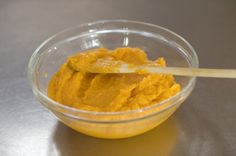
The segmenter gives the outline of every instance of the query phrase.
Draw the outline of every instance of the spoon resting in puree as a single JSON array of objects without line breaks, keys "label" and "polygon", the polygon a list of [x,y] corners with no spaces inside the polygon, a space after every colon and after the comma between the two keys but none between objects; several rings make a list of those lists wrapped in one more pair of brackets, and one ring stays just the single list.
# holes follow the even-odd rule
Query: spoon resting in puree
[{"label": "spoon resting in puree", "polygon": [[149,60],[145,52],[138,48],[122,47],[114,50],[110,50],[103,48],[94,49],[92,50],[70,56],[51,79],[48,86],[48,96],[54,100],[64,105],[79,109],[100,112],[110,112],[125,111],[142,108],[162,101],[172,96],[173,96],[181,90],[181,86],[175,80],[172,74],[152,74],[140,71],[136,73],[119,73],[111,74],[100,71],[98,73],[94,73],[95,67],[91,68],[91,65],[100,60],[106,60],[108,64],[110,61],[119,63],[109,66],[106,65],[105,69],[100,68],[96,70],[111,70],[121,63],[126,63],[130,65],[154,65],[162,67],[167,67],[164,58],[159,58],[154,61]]}]

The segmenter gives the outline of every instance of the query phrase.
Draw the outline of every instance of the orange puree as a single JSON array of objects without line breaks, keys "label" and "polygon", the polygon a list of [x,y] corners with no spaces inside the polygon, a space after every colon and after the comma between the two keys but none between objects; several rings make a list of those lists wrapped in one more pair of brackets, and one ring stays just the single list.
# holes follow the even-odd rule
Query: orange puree
[{"label": "orange puree", "polygon": [[114,50],[110,50],[103,48],[101,48],[76,54],[69,57],[59,70],[52,78],[48,87],[48,96],[54,100],[62,104],[75,108],[86,110],[104,112],[124,111],[142,108],[164,100],[176,94],[181,88],[172,75],[164,74],[149,74],[145,72],[139,72],[131,74],[109,74],[105,73],[101,74],[90,73],[89,68],[91,65],[100,59],[119,61],[132,65],[155,65],[165,67],[166,65],[164,58],[158,58],[157,60],[153,61],[148,60],[146,53],[142,50],[138,48],[132,48],[126,47],[124,48],[118,48]]}]

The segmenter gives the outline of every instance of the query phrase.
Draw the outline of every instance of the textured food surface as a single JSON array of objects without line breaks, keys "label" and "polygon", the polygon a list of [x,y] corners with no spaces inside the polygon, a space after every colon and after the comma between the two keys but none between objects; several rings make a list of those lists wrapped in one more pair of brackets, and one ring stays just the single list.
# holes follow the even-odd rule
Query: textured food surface
[{"label": "textured food surface", "polygon": [[62,65],[57,73],[52,77],[48,87],[48,96],[54,100],[62,104],[75,108],[86,110],[102,112],[129,111],[127,110],[139,109],[162,101],[174,95],[181,90],[181,86],[177,83],[172,75],[168,74],[152,74],[141,72],[125,74],[119,73],[114,74],[106,73],[106,70],[112,70],[113,66],[112,65],[107,68],[93,68],[93,70],[104,70],[104,73],[94,73],[90,72],[92,66],[96,63],[102,60],[104,62],[121,62],[131,65],[154,65],[162,67],[166,66],[165,58],[159,58],[154,61],[149,60],[145,52],[138,48],[122,47],[114,50],[110,50],[103,48],[96,49],[80,53],[76,53],[75,55],[69,57],[66,62]]}]

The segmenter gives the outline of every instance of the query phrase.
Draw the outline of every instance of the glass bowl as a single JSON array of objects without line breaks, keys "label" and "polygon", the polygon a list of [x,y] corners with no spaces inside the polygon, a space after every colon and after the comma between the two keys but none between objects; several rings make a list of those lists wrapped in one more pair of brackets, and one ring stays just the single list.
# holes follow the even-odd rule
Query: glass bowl
[{"label": "glass bowl", "polygon": [[166,100],[140,109],[123,112],[94,112],[72,108],[58,103],[47,96],[47,87],[50,79],[65,61],[67,57],[77,52],[82,52],[90,49],[102,47],[110,49],[114,49],[118,47],[137,47],[142,49],[147,52],[149,59],[155,59],[158,57],[163,57],[166,59],[168,66],[183,67],[198,67],[198,58],[194,50],[187,41],[175,33],[162,27],[151,24],[141,22],[124,20],[107,20],[105,21],[99,21],[78,26],[65,30],[51,37],[41,44],[35,51],[30,59],[28,67],[28,77],[32,87],[33,92],[38,100],[47,108],[62,122],[66,125],[82,133],[99,138],[125,138],[141,134],[159,125],[174,113],[174,112],[189,95],[194,88],[196,79],[195,77],[175,77],[177,82],[181,84],[182,88],[181,92]]}]

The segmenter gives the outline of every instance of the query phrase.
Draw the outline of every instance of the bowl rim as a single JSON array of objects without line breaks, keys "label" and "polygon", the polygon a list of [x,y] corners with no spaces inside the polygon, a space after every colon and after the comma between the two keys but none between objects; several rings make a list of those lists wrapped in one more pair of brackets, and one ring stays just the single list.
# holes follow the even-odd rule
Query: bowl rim
[{"label": "bowl rim", "polygon": [[[43,47],[49,42],[58,36],[71,30],[76,29],[83,27],[86,27],[98,24],[113,23],[129,23],[142,25],[163,30],[173,35],[185,43],[193,54],[192,60],[193,58],[194,63],[193,67],[197,67],[199,66],[199,62],[198,57],[194,49],[186,39],[185,39],[181,36],[171,30],[168,29],[161,26],[149,23],[131,20],[119,19],[113,19],[111,20],[100,20],[98,21],[81,24],[76,26],[70,27],[59,32],[52,36],[47,39],[37,47],[30,58],[28,65],[27,74],[28,79],[32,88],[34,94],[41,97],[45,100],[51,104],[64,110],[73,112],[72,114],[76,113],[97,115],[99,116],[106,115],[104,116],[111,115],[124,115],[143,112],[160,106],[166,103],[167,102],[177,98],[188,91],[192,89],[190,88],[195,86],[196,77],[189,77],[191,78],[186,86],[179,92],[175,95],[169,98],[158,103],[153,104],[149,106],[144,107],[140,109],[128,110],[128,111],[106,112],[97,112],[86,110],[79,109],[64,105],[55,101],[42,92],[40,90],[37,86],[35,82],[33,81],[34,73],[32,66],[36,67],[35,61],[37,60],[38,54]],[[167,109],[173,106],[177,103],[177,101],[173,101],[175,102],[169,107]],[[152,112],[152,114],[147,114],[140,118],[142,118],[153,114]],[[163,111],[157,111],[159,112],[154,112],[154,114],[162,112]],[[112,121],[115,122],[115,120]]]}]

